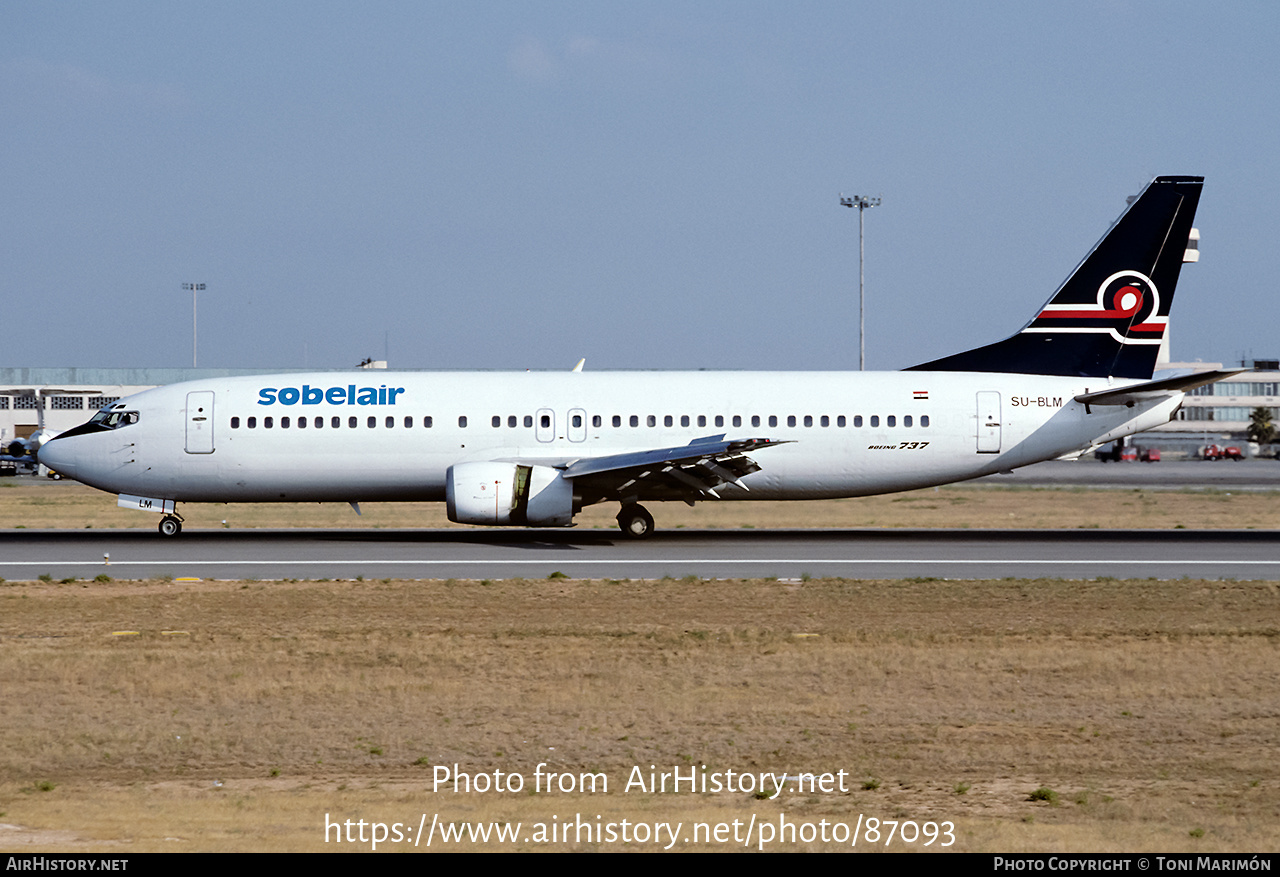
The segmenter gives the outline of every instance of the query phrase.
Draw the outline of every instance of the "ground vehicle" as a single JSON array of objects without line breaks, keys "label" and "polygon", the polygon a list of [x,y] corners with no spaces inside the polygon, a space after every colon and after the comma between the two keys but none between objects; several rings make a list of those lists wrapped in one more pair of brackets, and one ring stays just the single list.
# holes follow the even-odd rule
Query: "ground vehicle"
[{"label": "ground vehicle", "polygon": [[1222,446],[1215,444],[1210,444],[1201,449],[1201,459],[1214,461],[1227,459],[1240,461],[1244,459],[1244,455],[1238,446]]},{"label": "ground vehicle", "polygon": [[1095,451],[1095,458],[1101,462],[1131,462],[1138,460],[1138,451],[1136,447],[1126,445],[1124,440],[1117,440]]},{"label": "ground vehicle", "polygon": [[1161,459],[1161,454],[1159,448],[1144,448],[1140,450],[1139,459],[1143,462],[1159,462]]}]

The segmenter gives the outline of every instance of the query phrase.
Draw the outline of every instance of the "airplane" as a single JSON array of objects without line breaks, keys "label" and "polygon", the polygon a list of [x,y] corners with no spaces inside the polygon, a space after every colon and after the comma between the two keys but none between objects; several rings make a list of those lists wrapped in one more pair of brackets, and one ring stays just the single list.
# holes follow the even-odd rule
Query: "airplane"
[{"label": "airplane", "polygon": [[49,387],[0,389],[0,396],[34,398],[37,418],[37,428],[26,437],[18,437],[6,442],[0,442],[0,462],[12,463],[18,466],[34,468],[40,475],[57,477],[57,473],[50,471],[39,459],[39,450],[50,440],[60,434],[59,431],[48,428],[45,421],[45,399],[54,396],[98,394],[98,390],[70,389],[60,389]]},{"label": "airplane", "polygon": [[646,538],[656,527],[642,501],[800,500],[864,496],[947,484],[1085,452],[1173,419],[1187,390],[1235,375],[1243,369],[1154,375],[1204,178],[1161,175],[1148,184],[1025,327],[1001,341],[895,372],[654,372],[388,373],[318,373],[200,380],[147,390],[103,408],[90,421],[45,443],[40,462],[89,485],[118,495],[119,506],[162,513],[159,531],[169,537],[182,531],[178,502],[348,502],[358,514],[360,501],[444,501],[453,522],[499,526],[564,527],[588,504],[618,502],[618,526],[627,538]]}]

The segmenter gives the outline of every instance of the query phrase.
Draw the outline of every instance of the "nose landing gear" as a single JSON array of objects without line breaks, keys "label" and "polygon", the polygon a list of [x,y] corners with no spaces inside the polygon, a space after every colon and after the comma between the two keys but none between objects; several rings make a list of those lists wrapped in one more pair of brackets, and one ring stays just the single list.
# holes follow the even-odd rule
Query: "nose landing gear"
[{"label": "nose landing gear", "polygon": [[158,530],[161,535],[167,537],[173,537],[181,533],[182,529],[182,518],[175,514],[164,515],[158,526]]}]

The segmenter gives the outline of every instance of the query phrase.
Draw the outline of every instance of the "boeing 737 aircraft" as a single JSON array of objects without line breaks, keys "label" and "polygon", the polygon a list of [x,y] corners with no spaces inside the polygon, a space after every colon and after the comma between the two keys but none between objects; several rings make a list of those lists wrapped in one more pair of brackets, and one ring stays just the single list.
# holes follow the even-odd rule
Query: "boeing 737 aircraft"
[{"label": "boeing 737 aircraft", "polygon": [[445,501],[450,521],[481,525],[569,526],[581,507],[618,501],[620,529],[629,537],[644,538],[655,525],[641,501],[799,500],[870,495],[951,483],[1082,452],[1173,419],[1186,390],[1226,378],[1235,370],[1152,378],[1202,187],[1202,177],[1168,176],[1152,180],[1023,330],[1002,341],[897,372],[386,373],[373,380],[369,372],[227,378],[176,384],[121,399],[39,449],[41,463],[119,497],[119,505],[162,513],[161,534],[180,533],[179,502],[330,502]]}]

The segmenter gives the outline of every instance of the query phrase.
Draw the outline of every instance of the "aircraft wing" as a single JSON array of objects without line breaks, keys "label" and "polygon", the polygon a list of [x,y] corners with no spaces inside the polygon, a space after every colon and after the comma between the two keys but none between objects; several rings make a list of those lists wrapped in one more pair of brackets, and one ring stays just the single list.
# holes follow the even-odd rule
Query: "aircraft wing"
[{"label": "aircraft wing", "polygon": [[730,483],[747,490],[740,478],[762,469],[747,453],[787,442],[764,438],[726,440],[722,434],[692,441],[688,445],[580,459],[569,464],[562,472],[562,478],[590,483],[590,492],[616,496],[655,492],[676,494],[676,498],[688,496],[690,492],[717,498],[716,490]]},{"label": "aircraft wing", "polygon": [[1076,401],[1089,405],[1131,405],[1138,402],[1149,401],[1155,397],[1166,396],[1214,383],[1250,370],[1246,368],[1212,370],[1145,382],[1124,387],[1079,394],[1074,397]]}]

